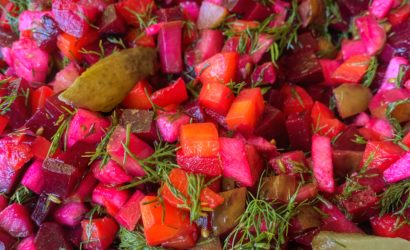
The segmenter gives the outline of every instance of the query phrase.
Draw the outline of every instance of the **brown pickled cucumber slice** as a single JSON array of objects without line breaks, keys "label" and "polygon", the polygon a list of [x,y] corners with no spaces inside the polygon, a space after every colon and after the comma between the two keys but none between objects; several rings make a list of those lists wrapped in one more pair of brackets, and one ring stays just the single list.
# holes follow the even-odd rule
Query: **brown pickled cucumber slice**
[{"label": "brown pickled cucumber slice", "polygon": [[391,250],[395,249],[406,250],[410,250],[410,242],[406,240],[399,238],[387,238],[368,235],[351,233],[340,233],[323,231],[314,237],[312,244],[312,249],[315,250],[381,250]]},{"label": "brown pickled cucumber slice", "polygon": [[357,114],[366,110],[372,96],[370,89],[362,85],[356,84],[342,84],[333,90],[334,96],[335,94],[336,103],[339,113],[342,118],[346,118]]},{"label": "brown pickled cucumber slice", "polygon": [[156,57],[156,50],[151,48],[131,48],[117,52],[102,59],[82,73],[69,88],[60,94],[59,98],[63,101],[74,105],[77,107],[84,108],[95,111],[109,112],[124,99],[127,94],[134,86],[136,82],[154,73]]}]

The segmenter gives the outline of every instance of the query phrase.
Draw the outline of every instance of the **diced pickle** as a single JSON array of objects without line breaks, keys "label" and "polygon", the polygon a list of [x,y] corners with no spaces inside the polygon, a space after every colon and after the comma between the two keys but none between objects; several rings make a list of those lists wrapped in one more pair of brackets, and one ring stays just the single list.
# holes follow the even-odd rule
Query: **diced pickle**
[{"label": "diced pickle", "polygon": [[124,99],[127,94],[134,86],[136,82],[154,73],[156,50],[149,48],[131,48],[117,52],[102,59],[88,69],[78,77],[72,85],[59,96],[60,99],[68,103],[71,103],[78,107],[88,109],[94,111],[99,111],[106,112],[110,111]]},{"label": "diced pickle", "polygon": [[342,84],[333,90],[336,100],[337,108],[339,113],[342,118],[346,118],[360,113],[366,110],[372,96],[370,89],[362,85],[356,84]]},{"label": "diced pickle", "polygon": [[366,235],[362,234],[346,233],[339,233],[323,231],[314,237],[312,244],[312,250],[347,250],[345,249],[353,250],[391,250],[395,249],[406,250],[410,250],[410,242],[403,239],[397,238],[388,238]]},{"label": "diced pickle", "polygon": [[219,193],[224,199],[224,203],[217,208],[212,214],[212,227],[214,235],[218,236],[229,231],[231,229],[236,226],[238,222],[238,218],[243,214],[245,210],[247,189],[243,187],[241,188],[233,189],[228,191]]},{"label": "diced pickle", "polygon": [[272,176],[263,178],[260,193],[261,198],[269,200],[275,200],[283,202],[288,202],[291,196],[295,193],[297,186],[296,178],[294,176],[286,175],[278,175],[276,176]]}]

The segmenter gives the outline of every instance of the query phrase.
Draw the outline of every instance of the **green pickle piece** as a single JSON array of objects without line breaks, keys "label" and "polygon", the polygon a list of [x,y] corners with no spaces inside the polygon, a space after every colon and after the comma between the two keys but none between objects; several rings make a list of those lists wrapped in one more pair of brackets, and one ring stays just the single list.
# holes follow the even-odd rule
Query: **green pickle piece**
[{"label": "green pickle piece", "polygon": [[156,57],[156,49],[137,47],[123,50],[112,54],[102,59],[82,73],[69,88],[60,94],[59,99],[65,102],[72,104],[77,107],[84,108],[94,111],[108,112],[115,108],[125,97],[138,81],[143,79],[148,76],[154,74]]},{"label": "green pickle piece", "polygon": [[363,234],[349,233],[339,233],[333,232],[323,231],[314,237],[312,244],[312,249],[315,250],[393,250],[397,249],[404,250],[410,250],[410,242],[406,240],[399,238],[389,238],[367,235]]}]

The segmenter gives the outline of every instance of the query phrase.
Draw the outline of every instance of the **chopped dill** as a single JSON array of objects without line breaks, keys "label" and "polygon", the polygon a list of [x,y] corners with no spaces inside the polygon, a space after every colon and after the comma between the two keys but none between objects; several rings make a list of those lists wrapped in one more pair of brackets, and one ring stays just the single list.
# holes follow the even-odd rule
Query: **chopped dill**
[{"label": "chopped dill", "polygon": [[370,87],[376,75],[378,67],[378,62],[377,57],[373,56],[370,61],[369,66],[363,79],[363,86],[368,87]]}]

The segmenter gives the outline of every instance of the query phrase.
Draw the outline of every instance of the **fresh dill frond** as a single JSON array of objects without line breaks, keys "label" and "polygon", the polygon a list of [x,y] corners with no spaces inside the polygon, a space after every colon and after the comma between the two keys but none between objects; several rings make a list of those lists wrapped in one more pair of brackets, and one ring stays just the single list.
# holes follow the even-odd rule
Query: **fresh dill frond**
[{"label": "fresh dill frond", "polygon": [[55,126],[59,126],[57,130],[51,139],[51,144],[47,154],[47,158],[48,157],[54,154],[60,146],[61,141],[63,140],[63,146],[64,150],[66,150],[67,144],[67,130],[68,132],[70,122],[73,115],[74,114],[70,114],[66,115],[62,114],[55,123]]},{"label": "fresh dill frond", "polygon": [[123,40],[122,38],[112,37],[108,37],[107,40],[109,42],[112,44],[117,45],[124,49],[126,49],[126,45],[125,45]]},{"label": "fresh dill frond", "polygon": [[82,48],[79,52],[83,54],[86,54],[95,55],[99,57],[99,59],[101,59],[105,57],[105,50],[103,45],[103,41],[101,39],[99,42],[99,50],[101,51],[88,50],[84,48]]},{"label": "fresh dill frond", "polygon": [[[7,95],[0,97],[0,114],[3,115],[9,111],[12,105],[15,101],[20,95],[19,90],[21,79],[17,79],[15,80],[10,82],[8,86],[6,86],[8,93]],[[5,82],[1,84],[2,86],[9,81],[7,80],[9,79],[5,79],[1,82]]]},{"label": "fresh dill frond", "polygon": [[388,213],[393,213],[400,216],[405,217],[405,212],[410,206],[410,180],[405,180],[400,182],[392,184],[381,194],[381,198],[379,203],[380,207],[380,216]]},{"label": "fresh dill frond", "polygon": [[20,185],[13,194],[10,198],[10,202],[16,202],[20,204],[23,204],[32,198],[33,198],[33,193],[26,187],[22,185]]},{"label": "fresh dill frond", "polygon": [[246,85],[246,83],[245,82],[241,82],[237,83],[231,80],[226,86],[231,89],[234,94],[237,95],[241,92],[241,91]]},{"label": "fresh dill frond", "polygon": [[1,10],[5,13],[6,17],[7,20],[10,25],[13,32],[18,35],[19,34],[19,30],[18,28],[19,22],[18,18],[21,13],[29,8],[29,7],[31,0],[10,0],[9,2],[13,4],[14,5],[12,9],[8,11],[5,9],[3,5],[0,5]]},{"label": "fresh dill frond", "polygon": [[225,240],[224,249],[274,249],[279,250],[286,242],[291,219],[297,214],[298,208],[305,204],[301,203],[297,204],[296,199],[299,189],[291,196],[287,204],[281,205],[275,201],[268,201],[261,198],[259,194],[262,186],[260,180],[256,196],[249,193],[245,212],[240,216],[238,223]]},{"label": "fresh dill frond", "polygon": [[350,177],[346,177],[346,180],[345,185],[342,192],[338,197],[339,197],[343,200],[345,200],[351,197],[355,192],[364,190],[366,188],[358,182]]},{"label": "fresh dill frond", "polygon": [[357,144],[367,144],[367,141],[364,137],[357,134],[353,135],[355,136],[353,140],[352,138],[352,142],[353,142]]},{"label": "fresh dill frond", "polygon": [[134,15],[137,20],[141,30],[143,30],[143,31],[150,26],[157,23],[157,17],[156,15],[152,15],[153,8],[153,4],[149,4],[151,5],[147,6],[147,9],[141,13],[139,13],[134,10],[127,7],[126,8],[130,13]]},{"label": "fresh dill frond", "polygon": [[399,70],[399,72],[397,78],[395,80],[395,84],[397,88],[400,88],[404,78],[406,74],[407,69],[405,69],[409,66],[405,65],[400,65]]},{"label": "fresh dill frond", "polygon": [[133,231],[129,231],[121,226],[118,236],[119,235],[120,242],[119,247],[120,250],[161,250],[164,248],[160,247],[152,247],[148,246],[144,235],[141,228],[137,228],[137,229]]},{"label": "fresh dill frond", "polygon": [[88,222],[86,226],[86,234],[87,238],[86,241],[81,242],[80,245],[80,249],[82,249],[82,245],[85,244],[90,243],[93,230],[93,226],[92,221],[94,217],[96,214],[100,216],[102,215],[104,211],[103,207],[99,205],[95,205],[85,216],[85,218],[88,218]]},{"label": "fresh dill frond", "polygon": [[410,103],[410,98],[406,98],[408,99],[405,99],[394,102],[388,104],[385,115],[387,119],[392,127],[394,131],[394,137],[393,142],[396,143],[400,142],[403,138],[405,133],[400,123],[393,115],[393,113],[398,106],[405,104]]},{"label": "fresh dill frond", "polygon": [[105,165],[106,165],[109,160],[109,155],[107,151],[107,146],[110,139],[115,129],[118,124],[118,119],[116,113],[117,112],[113,112],[110,118],[111,122],[110,126],[107,130],[104,136],[101,140],[99,144],[97,145],[96,150],[95,152],[89,152],[84,156],[90,158],[89,165],[91,165],[95,160],[100,159],[101,159],[100,168],[101,168]]},{"label": "fresh dill frond", "polygon": [[370,61],[369,66],[363,79],[363,81],[362,85],[366,87],[370,87],[376,75],[378,67],[378,62],[377,57],[373,56]]}]

